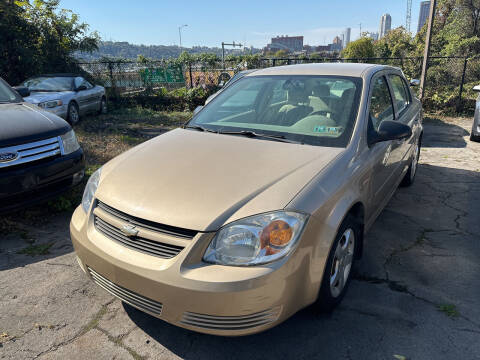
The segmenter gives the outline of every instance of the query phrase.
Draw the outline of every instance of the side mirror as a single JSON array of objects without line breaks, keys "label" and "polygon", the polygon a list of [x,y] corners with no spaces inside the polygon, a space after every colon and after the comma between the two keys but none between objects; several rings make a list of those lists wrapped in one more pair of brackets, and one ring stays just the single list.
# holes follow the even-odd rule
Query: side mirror
[{"label": "side mirror", "polygon": [[372,137],[371,141],[369,141],[369,145],[372,145],[376,143],[381,142],[393,140],[398,140],[410,138],[412,135],[412,131],[410,127],[402,123],[396,121],[388,120],[383,120],[380,124],[378,129]]},{"label": "side mirror", "polygon": [[81,85],[77,88],[76,89],[77,92],[80,91],[86,90],[87,88],[85,85]]},{"label": "side mirror", "polygon": [[195,115],[203,109],[203,106],[197,106],[193,112],[193,115]]},{"label": "side mirror", "polygon": [[410,86],[415,87],[420,85],[420,80],[416,79],[411,79],[410,82]]},{"label": "side mirror", "polygon": [[473,91],[480,92],[480,85],[475,86],[473,87]]},{"label": "side mirror", "polygon": [[28,87],[21,86],[12,87],[18,92],[18,94],[24,98],[30,96],[30,91]]}]

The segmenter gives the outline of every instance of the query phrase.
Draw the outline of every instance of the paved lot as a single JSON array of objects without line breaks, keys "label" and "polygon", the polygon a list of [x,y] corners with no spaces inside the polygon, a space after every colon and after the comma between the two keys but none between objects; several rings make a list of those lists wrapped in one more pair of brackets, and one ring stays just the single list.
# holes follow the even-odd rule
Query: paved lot
[{"label": "paved lot", "polygon": [[[37,212],[19,224],[13,224],[10,233],[0,235],[0,359],[173,359],[256,358],[389,359],[480,359],[480,145],[468,141],[469,120],[451,122],[429,121],[426,125],[420,168],[413,188],[399,189],[368,234],[364,257],[357,267],[355,277],[341,306],[332,315],[318,315],[311,309],[305,309],[281,325],[263,334],[240,338],[223,338],[198,334],[174,327],[119,302],[89,281],[76,264],[68,233],[69,214],[50,216]],[[34,240],[33,246],[48,244],[44,247],[29,247],[34,256],[17,253]],[[49,254],[36,256],[50,246]]]}]

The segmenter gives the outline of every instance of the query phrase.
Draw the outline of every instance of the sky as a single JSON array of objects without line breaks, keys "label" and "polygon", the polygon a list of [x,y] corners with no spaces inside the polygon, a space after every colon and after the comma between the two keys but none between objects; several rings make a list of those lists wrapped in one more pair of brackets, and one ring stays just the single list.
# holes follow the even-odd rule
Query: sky
[{"label": "sky", "polygon": [[[61,0],[60,7],[71,10],[80,16],[80,20],[89,24],[92,31],[97,31],[104,41],[127,41],[134,44],[157,45],[179,45],[179,26],[186,24],[182,31],[182,46],[186,47],[199,46],[220,47],[222,42],[239,42],[245,45],[262,48],[270,42],[270,38],[279,35],[304,36],[304,44],[313,45],[321,45],[331,43],[334,37],[341,34],[347,26],[352,28],[352,40],[358,39],[362,23],[362,31],[378,32],[381,15],[388,12],[392,17],[392,29],[405,24],[407,0],[324,0],[308,1],[302,0],[285,2],[269,0],[246,0],[231,2],[220,1],[158,0]],[[417,26],[420,0],[413,0],[411,30],[415,31]]]}]

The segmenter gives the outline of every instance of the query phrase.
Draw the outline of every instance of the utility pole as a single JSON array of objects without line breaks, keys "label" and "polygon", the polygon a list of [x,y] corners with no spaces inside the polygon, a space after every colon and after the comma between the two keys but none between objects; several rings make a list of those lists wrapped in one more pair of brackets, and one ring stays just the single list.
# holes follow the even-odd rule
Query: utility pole
[{"label": "utility pole", "polygon": [[183,27],[187,27],[188,25],[189,24],[185,24],[183,25],[182,25],[178,27],[179,35],[179,44],[181,50],[182,47],[182,43],[181,30]]},{"label": "utility pole", "polygon": [[362,36],[362,23],[359,24],[359,30],[360,28],[359,32],[360,30],[360,39]]},{"label": "utility pole", "polygon": [[237,47],[242,47],[243,45],[239,43],[240,44],[237,44],[233,41],[232,43],[228,43],[222,42],[222,65],[223,71],[225,68],[225,46],[233,46],[234,48]]},{"label": "utility pole", "polygon": [[420,100],[423,100],[426,84],[429,58],[430,54],[430,49],[434,20],[436,5],[436,0],[430,0],[430,8],[429,15],[427,32],[425,42],[424,58],[423,59],[421,79],[419,96]]}]

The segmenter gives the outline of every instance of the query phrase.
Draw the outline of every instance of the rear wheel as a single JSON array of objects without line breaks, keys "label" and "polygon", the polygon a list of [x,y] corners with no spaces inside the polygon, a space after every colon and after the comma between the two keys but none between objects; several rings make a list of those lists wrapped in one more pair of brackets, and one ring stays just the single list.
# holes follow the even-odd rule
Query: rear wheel
[{"label": "rear wheel", "polygon": [[470,136],[470,140],[476,142],[480,142],[480,135],[475,135],[474,136],[473,131]]},{"label": "rear wheel", "polygon": [[420,154],[421,145],[421,141],[419,138],[419,140],[415,145],[414,153],[412,159],[411,163],[400,185],[406,187],[411,186],[415,180],[415,176],[417,171],[419,158]]},{"label": "rear wheel", "polygon": [[360,234],[361,228],[353,216],[347,215],[340,228],[330,252],[326,265],[318,299],[316,304],[318,309],[323,312],[330,312],[340,303],[345,294],[350,281],[352,271],[357,247],[360,240]]},{"label": "rear wheel", "polygon": [[72,125],[76,124],[80,119],[79,111],[78,106],[76,103],[72,102],[68,104],[67,121]]},{"label": "rear wheel", "polygon": [[107,112],[107,103],[105,97],[102,97],[100,104],[100,108],[99,109],[98,114],[106,114]]}]

